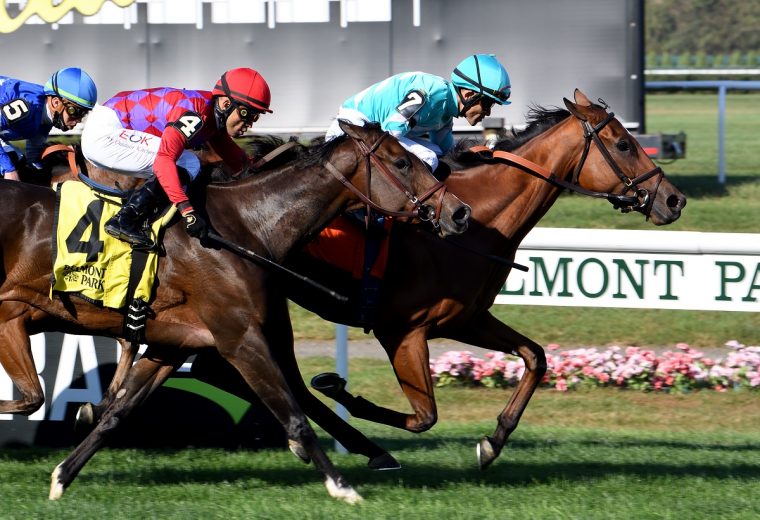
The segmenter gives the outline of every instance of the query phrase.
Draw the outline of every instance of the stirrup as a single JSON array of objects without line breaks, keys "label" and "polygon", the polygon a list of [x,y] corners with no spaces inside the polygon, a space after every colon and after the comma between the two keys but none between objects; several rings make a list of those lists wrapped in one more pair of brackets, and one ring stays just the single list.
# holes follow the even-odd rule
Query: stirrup
[{"label": "stirrup", "polygon": [[104,230],[111,236],[125,242],[130,244],[134,247],[149,249],[155,248],[155,243],[152,239],[141,232],[131,233],[127,232],[122,228],[112,223],[108,222],[104,226]]}]

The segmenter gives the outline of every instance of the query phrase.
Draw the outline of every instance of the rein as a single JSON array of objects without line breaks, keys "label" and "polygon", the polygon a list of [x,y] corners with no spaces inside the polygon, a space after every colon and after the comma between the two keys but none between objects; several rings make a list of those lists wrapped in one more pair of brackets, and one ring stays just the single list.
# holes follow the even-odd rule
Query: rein
[{"label": "rein", "polygon": [[253,251],[226,239],[211,230],[208,234],[208,238],[220,244],[230,251],[237,255],[252,261],[264,267],[272,269],[277,272],[291,276],[330,296],[341,303],[347,302],[348,298],[303,275],[289,269],[280,264]]},{"label": "rein", "polygon": [[[515,154],[504,151],[494,151],[485,146],[470,147],[470,151],[483,157],[496,159],[518,168],[531,175],[557,187],[591,197],[605,199],[612,203],[614,208],[626,213],[637,209],[647,216],[656,197],[651,197],[651,192],[644,188],[636,188],[637,185],[658,174],[658,178],[654,191],[655,196],[659,188],[663,175],[661,168],[657,167],[646,173],[631,179],[624,174],[607,149],[598,134],[608,123],[614,119],[614,113],[609,113],[605,119],[594,127],[587,120],[580,120],[584,130],[584,148],[580,159],[573,173],[571,182],[566,181],[542,166]],[[592,140],[597,146],[608,165],[624,185],[622,193],[618,194],[588,190],[578,184],[580,173],[588,156]],[[630,190],[635,190],[635,195],[625,195]]]},{"label": "rein", "polygon": [[[400,190],[415,207],[414,211],[392,211],[382,208],[357,188],[334,166],[327,160],[325,165],[332,175],[359,198],[366,206],[385,216],[418,218],[423,221],[430,222],[436,229],[439,225],[440,214],[445,194],[448,189],[442,181],[438,181],[432,188],[419,197],[410,192],[401,182],[380,160],[374,152],[389,134],[385,131],[371,147],[361,140],[351,137],[352,141],[358,148],[366,164],[368,192],[371,184],[372,163]],[[435,208],[423,203],[433,196],[438,191],[440,191]]]},{"label": "rein", "polygon": [[71,174],[76,176],[78,172],[78,166],[76,162],[76,152],[73,146],[61,144],[54,144],[56,145],[51,145],[45,148],[41,155],[41,159],[43,159],[49,155],[53,153],[60,152],[66,152]]}]

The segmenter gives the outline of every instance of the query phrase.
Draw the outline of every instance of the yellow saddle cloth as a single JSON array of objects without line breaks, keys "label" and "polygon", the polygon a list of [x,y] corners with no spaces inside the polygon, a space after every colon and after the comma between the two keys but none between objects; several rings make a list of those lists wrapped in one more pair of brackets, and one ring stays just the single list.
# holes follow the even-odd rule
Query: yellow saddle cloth
[{"label": "yellow saddle cloth", "polygon": [[[57,202],[53,234],[53,273],[51,289],[51,299],[54,292],[74,293],[93,303],[115,309],[121,309],[126,305],[127,292],[132,262],[132,249],[130,245],[107,234],[104,230],[104,223],[119,211],[121,198],[96,192],[82,182],[68,181],[56,186]],[[139,282],[133,296],[150,302],[158,264],[158,254],[150,251]],[[155,237],[168,224],[176,210],[173,205],[151,225]]]}]

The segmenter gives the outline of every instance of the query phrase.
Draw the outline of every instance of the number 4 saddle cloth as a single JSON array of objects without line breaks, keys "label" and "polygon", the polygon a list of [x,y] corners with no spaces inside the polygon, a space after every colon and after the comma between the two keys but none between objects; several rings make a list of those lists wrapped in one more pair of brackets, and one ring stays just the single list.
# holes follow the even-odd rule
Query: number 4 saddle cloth
[{"label": "number 4 saddle cloth", "polygon": [[[131,245],[108,235],[102,226],[121,208],[122,200],[120,196],[104,194],[96,191],[82,182],[68,181],[56,186],[56,209],[53,230],[53,270],[50,297],[56,292],[73,293],[97,305],[115,309],[124,308],[127,303],[129,278],[132,270],[133,252]],[[158,264],[158,253],[152,249],[147,255],[145,266],[137,275],[141,278],[135,287],[133,297],[150,303]],[[161,229],[167,225],[176,211],[173,205],[151,224],[153,236],[159,236]]]}]

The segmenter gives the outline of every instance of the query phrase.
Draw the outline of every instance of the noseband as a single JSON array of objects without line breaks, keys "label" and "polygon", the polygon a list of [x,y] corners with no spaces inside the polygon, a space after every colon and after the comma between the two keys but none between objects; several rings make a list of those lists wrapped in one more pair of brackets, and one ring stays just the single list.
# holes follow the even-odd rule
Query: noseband
[{"label": "noseband", "polygon": [[[372,146],[368,146],[363,140],[349,136],[364,160],[367,174],[367,195],[363,193],[353,184],[336,168],[328,161],[324,162],[327,168],[342,184],[356,195],[368,208],[386,216],[399,217],[419,218],[420,220],[432,223],[434,227],[438,228],[443,201],[447,188],[443,182],[439,181],[425,193],[419,196],[410,192],[403,184],[382,162],[377,156],[375,152],[384,139],[390,135],[385,131]],[[373,163],[387,179],[403,193],[416,209],[410,211],[392,211],[381,207],[370,198],[371,175]],[[438,191],[440,191],[435,207],[423,203],[429,199]]]}]

